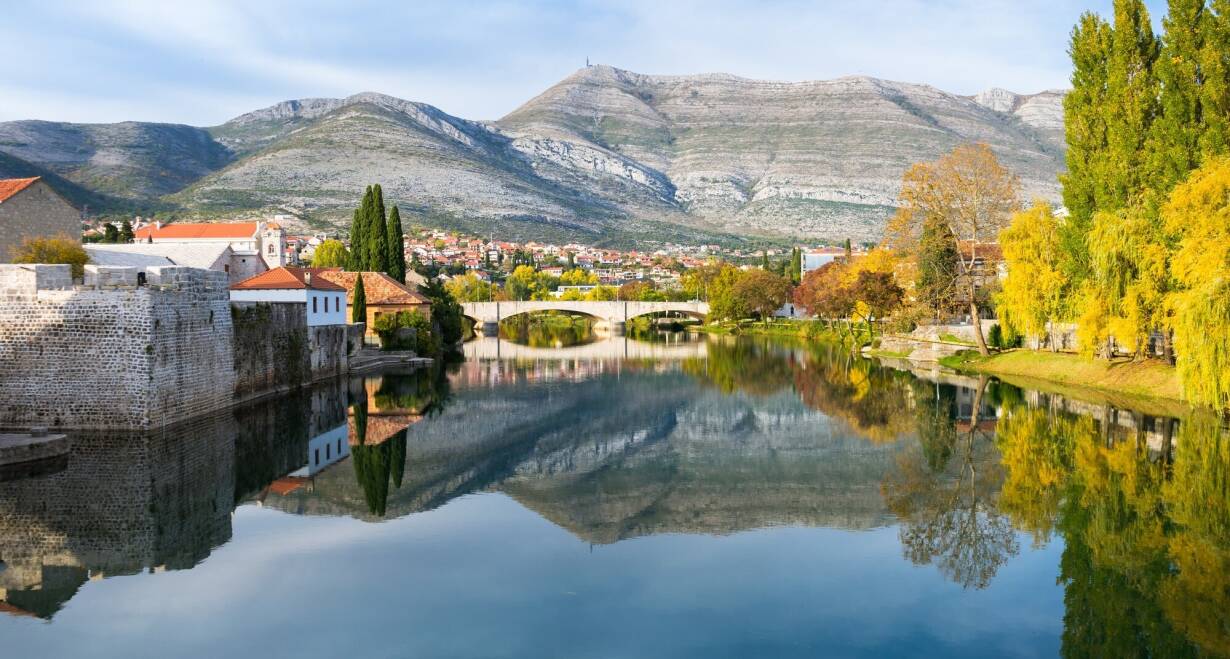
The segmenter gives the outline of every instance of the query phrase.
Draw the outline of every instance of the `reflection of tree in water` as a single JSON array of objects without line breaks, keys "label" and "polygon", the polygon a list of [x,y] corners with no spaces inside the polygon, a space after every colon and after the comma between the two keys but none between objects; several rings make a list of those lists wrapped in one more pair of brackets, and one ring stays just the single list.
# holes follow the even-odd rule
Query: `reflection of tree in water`
[{"label": "reflection of tree in water", "polygon": [[880,367],[870,360],[862,358],[838,347],[815,347],[812,357],[793,363],[793,378],[794,386],[804,404],[831,417],[843,420],[858,434],[874,442],[888,442],[895,441],[913,429],[916,424],[911,412],[912,407],[911,386],[915,381],[908,373]]},{"label": "reflection of tree in water", "polygon": [[566,347],[594,342],[593,321],[589,316],[570,315],[565,313],[543,312],[534,314],[529,313],[517,315],[501,321],[499,331],[500,337],[516,343],[533,347]]},{"label": "reflection of tree in water", "polygon": [[451,390],[447,375],[448,370],[456,365],[437,360],[431,366],[406,373],[385,373],[380,376],[380,387],[373,393],[372,401],[375,409],[382,412],[401,411],[413,414],[436,414],[446,406],[451,397]]},{"label": "reflection of tree in water", "polygon": [[1003,478],[998,454],[991,437],[981,429],[980,411],[986,383],[984,379],[975,394],[972,417],[965,432],[949,434],[934,427],[937,421],[933,406],[922,414],[931,428],[920,436],[921,442],[900,453],[896,471],[887,476],[882,486],[887,505],[901,520],[900,537],[905,555],[916,564],[934,564],[949,578],[965,587],[983,588],[988,585],[1000,567],[1020,550],[1009,518],[998,512],[996,500]]},{"label": "reflection of tree in water", "polygon": [[703,359],[692,359],[684,361],[682,368],[687,373],[727,394],[738,391],[759,396],[769,395],[791,386],[791,355],[770,342],[753,340],[749,338],[736,339],[715,337],[707,343],[707,357]]},{"label": "reflection of tree in water", "polygon": [[1063,652],[1065,656],[1230,656],[1230,438],[1212,413],[1196,413],[1181,422],[1172,452],[1173,420],[1136,416],[1127,432],[1107,423],[1043,407],[1009,406],[997,435],[1007,475],[1001,505],[1017,525],[1042,542],[1057,528],[1064,534],[1065,546],[1060,568],[1066,607]]},{"label": "reflection of tree in water", "polygon": [[[393,489],[401,488],[406,468],[407,442],[408,431],[403,428],[381,442],[379,437],[368,443],[368,401],[364,398],[352,404],[352,411],[356,443],[350,447],[352,463],[370,513],[377,516],[385,515],[391,482]],[[407,373],[386,373],[381,376],[381,383],[372,400],[376,409],[382,411],[404,411],[419,415],[437,414],[446,406],[451,397],[447,372],[450,366],[438,360],[432,367]]]}]

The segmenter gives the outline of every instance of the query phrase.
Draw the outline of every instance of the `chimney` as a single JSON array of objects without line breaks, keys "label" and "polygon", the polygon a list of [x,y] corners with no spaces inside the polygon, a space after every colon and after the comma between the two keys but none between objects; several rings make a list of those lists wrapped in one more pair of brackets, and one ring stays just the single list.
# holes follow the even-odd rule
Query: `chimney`
[{"label": "chimney", "polygon": [[162,225],[161,221],[155,221],[154,225],[156,230],[160,230]]},{"label": "chimney", "polygon": [[310,286],[311,284],[311,272],[309,271],[305,271],[304,274],[304,281],[306,285]]}]

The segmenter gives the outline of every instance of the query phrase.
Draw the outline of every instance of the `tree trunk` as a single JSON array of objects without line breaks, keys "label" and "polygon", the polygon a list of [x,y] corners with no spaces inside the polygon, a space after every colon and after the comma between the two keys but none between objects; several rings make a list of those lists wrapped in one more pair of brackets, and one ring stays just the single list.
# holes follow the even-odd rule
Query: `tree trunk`
[{"label": "tree trunk", "polygon": [[982,330],[981,321],[977,304],[973,297],[973,292],[971,289],[971,298],[969,303],[971,318],[973,325],[975,337],[980,354],[984,356],[989,355],[989,351]]},{"label": "tree trunk", "polygon": [[1173,334],[1171,329],[1163,329],[1162,336],[1163,346],[1162,344],[1163,358],[1166,363],[1172,366],[1175,365],[1175,357],[1173,347]]}]

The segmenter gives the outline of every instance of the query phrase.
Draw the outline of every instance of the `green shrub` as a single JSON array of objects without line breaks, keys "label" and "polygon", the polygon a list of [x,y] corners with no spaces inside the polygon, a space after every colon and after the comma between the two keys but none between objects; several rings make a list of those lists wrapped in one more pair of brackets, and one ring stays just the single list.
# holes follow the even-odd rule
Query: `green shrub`
[{"label": "green shrub", "polygon": [[[412,350],[420,355],[434,355],[440,351],[440,340],[432,331],[431,325],[421,312],[415,311],[400,311],[395,314],[383,314],[375,319],[373,329],[381,339],[382,350]],[[414,330],[413,336],[402,336],[402,329]]]}]

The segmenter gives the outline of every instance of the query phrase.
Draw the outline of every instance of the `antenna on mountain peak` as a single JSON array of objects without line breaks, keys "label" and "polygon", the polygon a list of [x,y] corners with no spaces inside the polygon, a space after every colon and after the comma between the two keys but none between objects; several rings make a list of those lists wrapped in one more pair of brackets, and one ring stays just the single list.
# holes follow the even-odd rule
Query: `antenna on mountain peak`
[{"label": "antenna on mountain peak", "polygon": [[589,68],[591,65],[588,56],[586,58],[586,68]]}]

